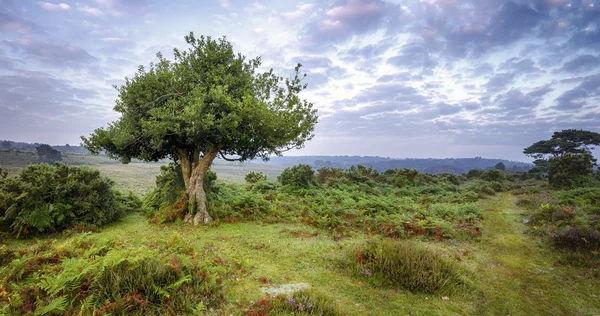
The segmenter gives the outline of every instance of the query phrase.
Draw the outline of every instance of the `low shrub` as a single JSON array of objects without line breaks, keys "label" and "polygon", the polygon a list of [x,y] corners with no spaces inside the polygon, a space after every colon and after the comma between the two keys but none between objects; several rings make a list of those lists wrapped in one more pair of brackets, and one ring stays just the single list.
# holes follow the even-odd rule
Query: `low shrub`
[{"label": "low shrub", "polygon": [[559,249],[579,251],[596,251],[600,250],[600,232],[594,230],[575,227],[568,227],[570,228],[563,229],[556,232],[552,235],[552,241],[554,246]]},{"label": "low shrub", "polygon": [[141,202],[132,194],[126,195],[117,192],[113,187],[113,182],[106,177],[101,176],[99,171],[86,166],[76,167],[71,167],[61,164],[53,166],[45,164],[36,164],[24,168],[17,177],[0,179],[0,231],[9,232],[18,237],[37,233],[58,232],[79,224],[102,225],[110,222],[139,207]]},{"label": "low shrub", "polygon": [[314,171],[310,165],[303,164],[299,164],[292,167],[286,168],[277,178],[279,182],[283,185],[296,186],[303,187],[307,187],[316,183]]},{"label": "low shrub", "polygon": [[433,293],[442,290],[449,290],[457,286],[461,287],[471,284],[465,271],[456,263],[436,252],[410,242],[384,239],[382,240],[371,240],[361,245],[349,252],[343,262],[348,267],[358,276],[366,277],[377,285],[401,287],[413,292]]},{"label": "low shrub", "polygon": [[245,181],[248,183],[255,183],[262,180],[265,181],[267,180],[267,176],[265,175],[261,172],[256,172],[252,171],[245,175]]},{"label": "low shrub", "polygon": [[333,299],[313,289],[293,292],[289,297],[282,295],[260,299],[252,304],[245,312],[245,315],[251,316],[276,315],[309,315],[332,316],[342,315],[339,311]]}]

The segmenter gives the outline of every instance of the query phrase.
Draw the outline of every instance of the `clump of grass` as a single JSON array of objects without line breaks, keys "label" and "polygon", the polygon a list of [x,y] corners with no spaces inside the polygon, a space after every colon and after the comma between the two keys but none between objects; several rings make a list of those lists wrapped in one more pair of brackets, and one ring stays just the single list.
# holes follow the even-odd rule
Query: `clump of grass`
[{"label": "clump of grass", "polygon": [[333,316],[341,315],[333,299],[314,289],[295,292],[288,297],[281,295],[273,297],[262,298],[255,302],[245,311],[245,315],[250,316],[277,315],[310,315]]},{"label": "clump of grass", "polygon": [[210,275],[196,266],[189,267],[184,265],[178,258],[173,257],[170,263],[166,265],[154,258],[145,258],[138,262],[131,262],[125,261],[113,266],[107,266],[93,284],[100,302],[109,302],[101,308],[110,313],[115,313],[136,311],[145,314],[162,314],[170,311],[191,312],[200,302],[205,306],[211,306],[220,301],[220,285],[212,280]]},{"label": "clump of grass", "polygon": [[344,260],[345,266],[358,276],[369,278],[374,285],[401,287],[413,292],[433,293],[442,290],[448,290],[458,287],[464,287],[471,283],[466,272],[458,263],[454,262],[437,252],[407,241],[384,239],[380,240],[370,240],[356,247],[346,254]]}]

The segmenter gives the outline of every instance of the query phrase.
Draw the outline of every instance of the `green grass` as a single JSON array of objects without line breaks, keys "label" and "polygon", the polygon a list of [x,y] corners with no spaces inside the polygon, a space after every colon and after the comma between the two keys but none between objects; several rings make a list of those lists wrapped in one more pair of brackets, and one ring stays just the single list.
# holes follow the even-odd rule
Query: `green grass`
[{"label": "green grass", "polygon": [[[600,285],[600,279],[587,276],[588,270],[554,265],[559,255],[544,244],[524,234],[521,214],[522,210],[515,206],[515,198],[508,194],[500,194],[490,199],[479,202],[484,209],[483,234],[480,241],[457,241],[438,242],[414,240],[421,247],[433,249],[462,266],[473,276],[472,289],[445,294],[414,293],[400,287],[377,287],[339,267],[340,258],[370,238],[361,234],[335,242],[325,231],[300,224],[267,224],[258,222],[224,223],[217,227],[200,227],[150,224],[138,214],[133,214],[92,234],[90,238],[111,245],[120,245],[122,251],[134,252],[142,248],[163,248],[175,238],[185,254],[190,251],[201,254],[204,261],[225,267],[231,277],[224,282],[224,304],[218,309],[218,313],[239,315],[255,302],[265,296],[260,289],[270,284],[308,283],[317,291],[333,298],[335,307],[344,315],[401,315],[406,314],[427,315],[597,315],[600,311],[600,300],[595,296]],[[32,249],[45,241],[10,240],[9,248],[16,250]],[[69,244],[75,242],[79,236],[57,238],[56,244]],[[54,270],[52,265],[41,265],[41,276]],[[23,284],[31,284],[35,279],[24,279]]]}]

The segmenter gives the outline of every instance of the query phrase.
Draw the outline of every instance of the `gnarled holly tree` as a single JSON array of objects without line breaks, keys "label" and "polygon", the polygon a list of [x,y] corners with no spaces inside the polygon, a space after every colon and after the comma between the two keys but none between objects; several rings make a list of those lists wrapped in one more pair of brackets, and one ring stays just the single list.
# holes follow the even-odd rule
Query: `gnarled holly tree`
[{"label": "gnarled holly tree", "polygon": [[151,63],[147,69],[141,66],[132,78],[126,78],[125,84],[116,88],[119,93],[114,110],[121,113],[121,117],[106,128],[98,128],[87,138],[82,136],[83,144],[87,149],[96,154],[103,150],[111,157],[127,163],[133,158],[151,162],[166,158],[180,162],[191,211],[185,220],[195,225],[212,221],[206,205],[206,197],[203,186],[204,178],[214,159],[218,157],[230,161],[241,161],[258,158],[267,159],[271,155],[280,155],[286,150],[303,147],[306,141],[312,139],[317,117],[313,104],[299,97],[299,93],[307,87],[299,73],[300,63],[295,68],[295,75],[285,78],[274,74],[272,69],[266,72],[259,72],[261,61],[260,57],[248,60],[240,54],[234,53],[231,43],[224,38],[196,37],[191,33],[184,38],[190,46],[187,50],[174,49],[174,61],[167,60],[159,53],[157,63]]}]

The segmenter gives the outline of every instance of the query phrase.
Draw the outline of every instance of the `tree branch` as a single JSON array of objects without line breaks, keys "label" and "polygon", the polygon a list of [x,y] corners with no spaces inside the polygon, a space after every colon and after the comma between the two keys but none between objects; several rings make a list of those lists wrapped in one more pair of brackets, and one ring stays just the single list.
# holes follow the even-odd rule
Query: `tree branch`
[{"label": "tree branch", "polygon": [[226,160],[227,161],[233,162],[237,161],[241,161],[243,159],[239,158],[237,159],[229,158],[225,157],[225,156],[220,150],[219,153],[222,159]]}]

